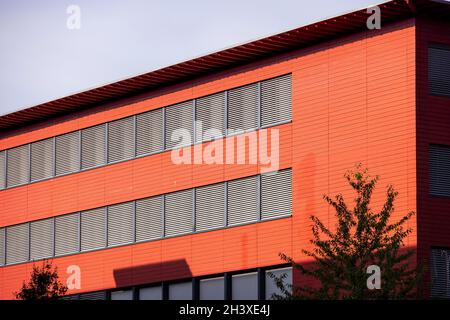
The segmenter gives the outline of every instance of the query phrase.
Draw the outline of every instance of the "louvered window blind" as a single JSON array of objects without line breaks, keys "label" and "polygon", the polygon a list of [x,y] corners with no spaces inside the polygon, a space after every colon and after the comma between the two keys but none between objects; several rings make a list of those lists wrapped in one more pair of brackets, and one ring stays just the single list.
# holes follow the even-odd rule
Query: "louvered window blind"
[{"label": "louvered window blind", "polygon": [[450,146],[438,145],[429,145],[429,192],[431,195],[440,196],[450,197]]},{"label": "louvered window blind", "polygon": [[11,226],[6,228],[6,263],[11,264],[23,262],[28,261],[29,257],[29,223],[24,223],[26,224],[22,224]]},{"label": "louvered window blind", "polygon": [[3,228],[0,228],[0,266],[3,266],[5,263],[5,230],[7,229]]},{"label": "louvered window blind", "polygon": [[14,148],[7,151],[7,181],[8,187],[18,186],[29,182],[29,145],[26,145]]},{"label": "louvered window blind", "polygon": [[196,188],[195,193],[196,191],[196,231],[202,231],[225,227],[226,201],[226,182],[217,184]]},{"label": "louvered window blind", "polygon": [[[165,145],[166,149],[186,146],[190,145],[193,141],[194,118],[193,107],[193,100],[189,101],[178,104],[172,106],[166,107],[165,112],[165,122],[166,138]],[[181,139],[182,134],[186,135],[186,139]]]},{"label": "louvered window blind", "polygon": [[261,126],[265,127],[267,126],[274,125],[291,120],[292,104],[292,93],[291,74],[286,75],[261,82]]},{"label": "louvered window blind", "polygon": [[93,127],[82,130],[82,144],[81,149],[82,169],[86,169],[98,166],[105,164],[106,160],[106,125],[99,125],[94,127]]},{"label": "louvered window blind", "polygon": [[259,99],[258,84],[252,84],[230,90],[228,93],[228,129],[237,130],[246,130],[253,129],[258,127],[258,117]]},{"label": "louvered window blind", "polygon": [[142,241],[155,239],[163,237],[163,196],[156,196],[154,197],[136,201],[136,241]]},{"label": "louvered window blind", "polygon": [[31,181],[36,181],[52,177],[53,175],[54,166],[53,162],[54,156],[54,139],[52,138],[50,139],[43,140],[31,144]]},{"label": "louvered window blind", "polygon": [[232,226],[247,223],[256,222],[259,218],[259,203],[258,180],[258,176],[251,176],[253,177],[244,178],[228,182],[228,225]]},{"label": "louvered window blind", "polygon": [[126,244],[134,242],[134,202],[129,202],[111,206],[108,207],[108,246],[113,246]]},{"label": "louvered window blind", "polygon": [[0,151],[0,190],[6,188],[6,152],[4,151]]},{"label": "louvered window blind", "polygon": [[134,117],[130,117],[112,122],[108,124],[108,162],[110,163],[124,160],[133,158],[135,156],[134,145]]},{"label": "louvered window blind", "polygon": [[446,299],[450,299],[450,249],[431,249],[431,297],[433,298]]},{"label": "louvered window blind", "polygon": [[87,211],[81,212],[81,251],[87,251],[106,247],[106,208],[100,208]]},{"label": "louvered window blind", "polygon": [[292,184],[291,169],[261,175],[261,220],[276,218],[288,215],[291,215],[292,207]]},{"label": "louvered window blind", "polygon": [[162,151],[164,148],[164,133],[163,128],[164,124],[163,113],[163,109],[159,109],[137,115],[136,120],[136,155],[141,156],[146,154],[150,154]]},{"label": "louvered window blind", "polygon": [[70,173],[75,172],[80,170],[80,132],[76,131],[56,137],[55,145],[56,163],[56,175],[61,175]]},{"label": "louvered window blind", "polygon": [[55,255],[58,256],[70,254],[78,252],[80,248],[79,225],[79,214],[75,213],[56,217],[55,220]]},{"label": "louvered window blind", "polygon": [[441,45],[437,44],[434,44],[429,47],[428,52],[428,67],[429,95],[450,96],[450,46]]},{"label": "louvered window blind", "polygon": [[48,219],[36,221],[30,223],[30,260],[35,260],[52,257],[53,255],[53,246],[54,242],[53,235],[54,226],[53,224],[54,220],[52,219]]},{"label": "louvered window blind", "polygon": [[[196,132],[196,141],[206,141],[224,136],[225,132],[225,92],[215,94],[200,98],[196,100],[196,119],[197,123]],[[201,124],[201,131],[200,127]]]},{"label": "louvered window blind", "polygon": [[165,197],[165,236],[172,236],[184,234],[193,232],[193,190],[189,189],[168,194]]}]

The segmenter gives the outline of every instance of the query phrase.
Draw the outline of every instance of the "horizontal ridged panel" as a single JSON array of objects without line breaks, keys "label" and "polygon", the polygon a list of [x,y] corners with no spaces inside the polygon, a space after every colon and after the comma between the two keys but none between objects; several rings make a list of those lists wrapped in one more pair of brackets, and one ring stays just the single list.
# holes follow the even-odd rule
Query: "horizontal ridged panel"
[{"label": "horizontal ridged panel", "polygon": [[292,181],[291,170],[284,170],[282,171],[261,175],[261,219],[268,219],[291,215],[292,209]]},{"label": "horizontal ridged panel", "polygon": [[79,214],[75,213],[56,217],[55,220],[55,255],[58,256],[70,254],[78,252],[80,247],[79,238]]},{"label": "horizontal ridged panel", "polygon": [[[200,98],[196,100],[196,141],[207,141],[215,138],[222,137],[225,133],[225,92],[215,94]],[[200,130],[200,124],[202,130]]]},{"label": "horizontal ridged panel", "polygon": [[440,249],[431,249],[431,297],[434,298],[446,299],[450,299],[450,268],[449,270],[450,262],[450,250]]},{"label": "horizontal ridged panel", "polygon": [[31,181],[36,181],[52,177],[54,164],[53,165],[54,153],[54,138],[39,141],[31,144]]},{"label": "horizontal ridged panel", "polygon": [[7,183],[8,187],[11,187],[27,183],[29,182],[29,146],[27,145],[22,146],[10,149],[7,152]]},{"label": "horizontal ridged panel", "polygon": [[4,151],[0,151],[0,190],[4,189],[6,186],[6,152]]},{"label": "horizontal ridged panel", "polygon": [[442,196],[450,197],[450,146],[434,145],[429,145],[429,192],[431,195]]},{"label": "horizontal ridged panel", "polygon": [[56,175],[60,175],[65,174],[76,172],[80,170],[80,134],[77,130],[77,132],[73,132],[56,137],[55,146],[56,150],[55,151],[56,160],[55,158],[56,166]]},{"label": "horizontal ridged panel", "polygon": [[104,291],[100,291],[98,292],[84,293],[79,295],[79,300],[106,300],[106,292]]},{"label": "horizontal ridged panel", "polygon": [[130,117],[112,122],[108,124],[108,162],[115,162],[133,158],[134,156],[134,117]]},{"label": "horizontal ridged panel", "polygon": [[428,50],[428,60],[429,94],[432,95],[437,95],[450,96],[450,48],[439,47],[430,47]]},{"label": "horizontal ridged panel", "polygon": [[108,246],[113,246],[126,244],[134,242],[134,202],[129,202],[108,207]]},{"label": "horizontal ridged panel", "polygon": [[161,238],[163,235],[163,195],[136,201],[136,241],[142,241]]},{"label": "horizontal ridged panel", "polygon": [[168,194],[165,197],[165,236],[172,236],[184,234],[193,232],[193,190],[189,189]]},{"label": "horizontal ridged panel", "polygon": [[258,221],[259,215],[259,206],[258,177],[256,176],[250,177],[228,182],[228,222],[227,224],[231,226]]},{"label": "horizontal ridged panel", "polygon": [[226,198],[226,184],[224,183],[217,184],[196,188],[196,231],[202,231],[219,228],[225,226]]},{"label": "horizontal ridged panel", "polygon": [[107,247],[106,246],[106,208],[101,208],[92,210],[81,212],[81,251],[85,251],[103,248]]},{"label": "horizontal ridged panel", "polygon": [[[165,122],[166,138],[165,145],[166,149],[168,149],[190,145],[193,140],[194,117],[193,110],[193,99],[182,103],[170,106],[165,108]],[[186,140],[181,138],[186,135]],[[189,137],[191,139],[188,141]]]},{"label": "horizontal ridged panel", "polygon": [[164,125],[163,112],[163,108],[137,115],[136,118],[136,154],[139,156],[158,152],[163,151],[164,147],[164,131],[163,129]]},{"label": "horizontal ridged panel", "polygon": [[92,168],[97,166],[104,165],[106,161],[106,126],[104,124],[82,130],[82,144],[81,149],[82,165],[82,169]]},{"label": "horizontal ridged panel", "polygon": [[7,228],[6,233],[6,244],[7,242],[6,251],[6,263],[11,264],[23,262],[28,261],[29,255],[29,250],[28,252],[29,244],[29,226],[26,222],[26,224],[22,224],[13,226]]},{"label": "horizontal ridged panel", "polygon": [[292,87],[291,74],[290,74],[261,82],[261,126],[268,126],[291,120],[292,114]]},{"label": "horizontal ridged panel", "polygon": [[5,263],[5,228],[0,228],[0,266],[3,266]]},{"label": "horizontal ridged panel", "polygon": [[35,221],[30,223],[30,259],[35,260],[52,257],[53,255],[53,242],[54,244],[53,235],[53,218],[49,219]]},{"label": "horizontal ridged panel", "polygon": [[259,109],[258,100],[258,84],[252,84],[230,90],[228,93],[228,128],[234,130],[244,130],[253,129],[258,127],[258,107]]}]

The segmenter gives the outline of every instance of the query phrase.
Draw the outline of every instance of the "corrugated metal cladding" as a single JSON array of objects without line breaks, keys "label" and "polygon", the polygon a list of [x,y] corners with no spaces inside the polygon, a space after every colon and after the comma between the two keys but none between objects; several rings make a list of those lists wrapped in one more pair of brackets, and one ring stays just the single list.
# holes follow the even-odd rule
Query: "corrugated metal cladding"
[{"label": "corrugated metal cladding", "polygon": [[201,231],[224,227],[225,227],[226,203],[226,183],[221,183],[217,184],[196,188],[195,193],[196,203],[196,225],[195,227],[196,231]]},{"label": "corrugated metal cladding", "polygon": [[244,178],[228,182],[228,225],[232,226],[247,223],[259,221],[259,199],[258,176],[251,176],[253,177]]},{"label": "corrugated metal cladding", "polygon": [[27,183],[29,180],[29,145],[25,145],[10,149],[7,152],[7,186],[11,187]]},{"label": "corrugated metal cladding", "polygon": [[284,76],[271,79],[261,82],[261,126],[267,126],[288,121],[291,119],[292,107],[292,76],[290,74]]},{"label": "corrugated metal cladding", "polygon": [[428,49],[428,67],[429,95],[450,96],[450,46],[446,45],[432,44]]},{"label": "corrugated metal cladding", "polygon": [[74,253],[79,252],[80,248],[79,233],[79,214],[75,213],[56,217],[55,220],[55,255],[58,256],[70,254]]},{"label": "corrugated metal cladding", "polygon": [[52,218],[48,219],[36,221],[30,223],[30,260],[35,260],[52,257],[53,255],[53,247],[54,241],[53,234],[54,226],[53,224],[55,219]]},{"label": "corrugated metal cladding", "polygon": [[71,133],[66,134],[56,137],[55,146],[55,154],[56,170],[55,174],[58,175],[66,174],[78,171],[80,170],[80,132],[76,131]]},{"label": "corrugated metal cladding", "polygon": [[292,179],[291,170],[286,170],[282,171],[261,175],[261,219],[269,219],[279,217],[285,215],[291,215],[292,211]]},{"label": "corrugated metal cladding", "polygon": [[228,129],[239,130],[247,130],[257,128],[259,125],[258,121],[259,97],[259,84],[255,83],[234,89],[228,91]]},{"label": "corrugated metal cladding", "polygon": [[5,263],[5,228],[0,228],[0,266],[3,266]]},{"label": "corrugated metal cladding", "polygon": [[172,236],[190,233],[194,231],[193,225],[194,203],[194,194],[193,189],[189,189],[168,194],[165,197],[165,236],[169,237]]},{"label": "corrugated metal cladding", "polygon": [[108,125],[108,163],[120,161],[133,158],[135,156],[134,139],[134,117],[130,117],[111,122]]},{"label": "corrugated metal cladding", "polygon": [[81,212],[81,251],[87,251],[106,247],[106,208],[100,208],[87,211]]},{"label": "corrugated metal cladding", "polygon": [[200,98],[196,100],[196,120],[200,122],[201,121],[202,128],[201,133],[197,127],[196,134],[196,140],[197,142],[210,140],[216,138],[221,137],[225,135],[225,122],[226,92],[221,92],[213,95]]},{"label": "corrugated metal cladding", "polygon": [[431,297],[433,298],[450,299],[450,250],[446,249],[431,249]]},{"label": "corrugated metal cladding", "polygon": [[113,246],[131,243],[134,242],[134,202],[129,202],[111,206],[108,207],[108,246]]},{"label": "corrugated metal cladding", "polygon": [[82,130],[81,145],[82,165],[82,169],[90,168],[102,165],[106,163],[106,124],[96,126],[92,127]]},{"label": "corrugated metal cladding", "polygon": [[436,145],[429,145],[429,194],[437,196],[443,196],[450,197],[450,146]]},{"label": "corrugated metal cladding", "polygon": [[[190,100],[182,103],[170,106],[165,108],[165,129],[166,133],[165,144],[166,149],[171,148],[185,146],[189,145],[193,142],[194,122],[194,112],[193,105],[194,101]],[[189,141],[182,139],[181,135],[184,133],[188,134]]]},{"label": "corrugated metal cladding", "polygon": [[53,161],[54,157],[53,155],[54,149],[54,139],[50,138],[36,142],[31,144],[31,181],[36,181],[52,177],[53,175],[54,165]]},{"label": "corrugated metal cladding", "polygon": [[21,225],[16,225],[6,228],[6,263],[11,264],[23,262],[28,261],[29,257],[29,224],[19,224]]},{"label": "corrugated metal cladding", "polygon": [[163,208],[164,210],[163,201],[164,203],[163,196],[156,196],[154,197],[136,201],[136,242],[142,241],[156,239],[163,237]]},{"label": "corrugated metal cladding", "polygon": [[0,151],[0,190],[4,189],[6,186],[6,152],[4,151]]},{"label": "corrugated metal cladding", "polygon": [[164,150],[164,138],[163,121],[164,123],[163,114],[163,108],[144,113],[136,116],[136,155],[139,156],[159,152]]}]

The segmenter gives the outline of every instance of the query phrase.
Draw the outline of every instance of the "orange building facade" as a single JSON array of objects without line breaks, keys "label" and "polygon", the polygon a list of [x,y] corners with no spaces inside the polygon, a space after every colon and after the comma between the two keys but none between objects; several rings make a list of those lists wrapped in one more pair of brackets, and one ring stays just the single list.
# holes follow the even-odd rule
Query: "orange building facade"
[{"label": "orange building facade", "polygon": [[[323,195],[342,193],[350,200],[353,196],[342,175],[358,162],[369,168],[370,173],[381,177],[372,206],[376,209],[383,203],[386,185],[392,184],[399,193],[394,218],[401,217],[411,210],[417,213],[407,224],[414,230],[406,240],[406,247],[417,249],[417,260],[428,262],[432,248],[450,248],[450,197],[434,197],[429,194],[429,144],[450,145],[450,97],[428,95],[428,50],[430,42],[450,46],[450,22],[420,15],[422,2],[417,3],[416,13],[406,1],[392,1],[380,7],[388,16],[380,31],[364,29],[366,10],[345,15],[292,31],[289,35],[294,40],[297,31],[300,38],[286,49],[247,61],[178,81],[132,95],[93,104],[81,110],[46,118],[4,129],[0,141],[0,151],[84,129],[254,83],[260,83],[280,76],[291,75],[291,119],[267,128],[261,127],[246,135],[276,130],[279,134],[279,171],[291,170],[291,213],[285,216],[206,231],[52,257],[63,281],[72,275],[69,266],[78,266],[80,273],[80,287],[68,290],[71,295],[107,290],[107,298],[116,290],[218,276],[248,271],[259,272],[284,266],[278,254],[282,252],[301,262],[309,261],[300,251],[310,248],[311,230],[310,216],[315,215],[330,226],[334,223],[333,210],[323,201]],[[41,220],[175,192],[258,175],[264,172],[263,164],[174,164],[170,150],[149,155],[4,189],[0,191],[0,228]],[[36,261],[0,265],[0,299],[11,299],[27,277]],[[318,31],[325,23],[332,24],[326,37]],[[282,35],[270,37],[273,48],[284,39]],[[189,146],[184,149],[207,148],[210,141]],[[448,5],[433,4],[448,13]],[[225,145],[236,136],[223,137]],[[298,275],[293,273],[293,284],[298,282]],[[348,29],[340,35],[338,30],[344,27]],[[266,51],[271,52],[268,37]],[[422,5],[427,11],[428,1]]]}]

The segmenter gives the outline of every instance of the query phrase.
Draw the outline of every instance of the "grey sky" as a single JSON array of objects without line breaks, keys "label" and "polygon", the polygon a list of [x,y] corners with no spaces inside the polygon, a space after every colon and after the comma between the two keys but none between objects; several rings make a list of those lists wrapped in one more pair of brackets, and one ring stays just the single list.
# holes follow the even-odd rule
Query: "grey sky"
[{"label": "grey sky", "polygon": [[[0,114],[7,113],[152,70],[184,60],[289,29],[325,18],[383,1],[377,0],[271,0],[229,0],[225,1],[203,0],[176,1],[172,0],[52,0],[31,1],[27,0],[0,0]],[[71,3],[81,8],[81,30],[69,30],[66,25],[67,16],[66,9]]]}]

